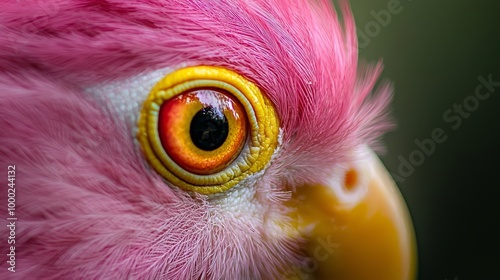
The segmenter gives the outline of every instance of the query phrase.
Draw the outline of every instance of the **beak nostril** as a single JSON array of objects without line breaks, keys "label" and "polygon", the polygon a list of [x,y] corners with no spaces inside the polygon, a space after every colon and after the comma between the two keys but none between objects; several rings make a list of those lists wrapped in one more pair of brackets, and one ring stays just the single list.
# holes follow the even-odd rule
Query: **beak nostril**
[{"label": "beak nostril", "polygon": [[344,179],[344,186],[346,190],[352,190],[357,186],[358,182],[358,174],[356,170],[352,168],[350,168],[346,173]]}]

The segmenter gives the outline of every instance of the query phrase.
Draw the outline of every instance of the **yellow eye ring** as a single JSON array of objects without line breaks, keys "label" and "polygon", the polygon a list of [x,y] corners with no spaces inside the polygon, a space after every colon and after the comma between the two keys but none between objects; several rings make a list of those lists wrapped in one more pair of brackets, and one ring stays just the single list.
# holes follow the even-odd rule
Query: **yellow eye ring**
[{"label": "yellow eye ring", "polygon": [[[237,73],[220,67],[204,66],[197,66],[179,69],[167,75],[153,87],[141,110],[138,123],[138,139],[145,157],[153,168],[168,181],[180,188],[188,191],[192,191],[204,194],[211,194],[225,191],[233,187],[239,182],[251,175],[263,169],[269,162],[278,144],[279,121],[271,101],[260,91],[258,87]],[[237,99],[245,111],[247,119],[248,137],[239,155],[228,165],[224,169],[211,174],[196,174],[183,168],[171,158],[163,146],[158,131],[159,115],[160,109],[163,103],[179,95],[195,90],[205,88],[215,88],[225,91]]]}]

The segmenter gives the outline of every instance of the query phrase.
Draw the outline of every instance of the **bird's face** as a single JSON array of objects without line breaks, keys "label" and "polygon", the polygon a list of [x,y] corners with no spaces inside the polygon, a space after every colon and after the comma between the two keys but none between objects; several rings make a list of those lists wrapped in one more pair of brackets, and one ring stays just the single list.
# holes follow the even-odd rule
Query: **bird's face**
[{"label": "bird's face", "polygon": [[358,69],[354,22],[346,4],[343,8],[343,29],[330,3],[272,1],[219,1],[209,4],[197,1],[59,1],[56,12],[28,32],[28,41],[11,30],[25,26],[39,11],[34,3],[21,8],[10,3],[4,24],[7,29],[6,43],[18,42],[14,50],[0,49],[1,123],[1,162],[18,167],[18,229],[18,277],[89,278],[226,279],[413,279],[414,265],[413,232],[407,211],[395,185],[369,147],[389,127],[385,115],[391,88],[384,84],[371,95],[381,66]]}]

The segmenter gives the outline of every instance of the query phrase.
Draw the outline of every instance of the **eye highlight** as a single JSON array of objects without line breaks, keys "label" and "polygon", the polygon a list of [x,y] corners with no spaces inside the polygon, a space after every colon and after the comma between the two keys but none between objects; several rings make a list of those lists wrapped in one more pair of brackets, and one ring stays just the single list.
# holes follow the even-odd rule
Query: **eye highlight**
[{"label": "eye highlight", "polygon": [[182,189],[207,194],[222,192],[234,186],[249,176],[262,170],[269,162],[278,144],[279,121],[270,100],[252,83],[240,75],[224,68],[205,66],[197,66],[180,69],[171,73],[158,82],[143,105],[138,124],[138,139],[145,157],[153,168],[167,180]]}]

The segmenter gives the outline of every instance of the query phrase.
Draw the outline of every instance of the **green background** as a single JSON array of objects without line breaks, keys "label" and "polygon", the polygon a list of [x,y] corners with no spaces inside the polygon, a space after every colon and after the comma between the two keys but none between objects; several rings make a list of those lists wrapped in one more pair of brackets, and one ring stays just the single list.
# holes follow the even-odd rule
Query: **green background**
[{"label": "green background", "polygon": [[[408,204],[415,228],[419,253],[419,279],[432,280],[457,279],[500,279],[500,184],[498,178],[500,171],[500,87],[470,112],[468,118],[461,117],[461,125],[445,120],[443,114],[457,104],[469,102],[471,106],[480,75],[486,78],[491,74],[493,81],[500,82],[500,1],[464,1],[400,0],[399,13],[392,15],[385,27],[379,23],[379,31],[372,21],[377,22],[372,13],[388,9],[388,4],[395,0],[350,0],[358,28],[358,38],[363,45],[360,49],[360,60],[375,62],[382,58],[385,66],[382,78],[393,81],[395,88],[395,95],[392,107],[392,114],[397,123],[397,129],[387,134],[384,139],[388,152],[381,157],[391,173],[398,175],[402,157],[407,160],[414,151],[419,149],[415,141],[430,138],[434,129],[439,128],[445,132],[446,140],[442,143],[437,143],[434,151],[424,158],[411,174],[400,180],[398,184]],[[359,30],[365,34],[367,25],[371,36],[369,43],[361,36]],[[483,88],[481,93],[486,94],[487,90]],[[454,112],[449,116],[460,116]]]}]

